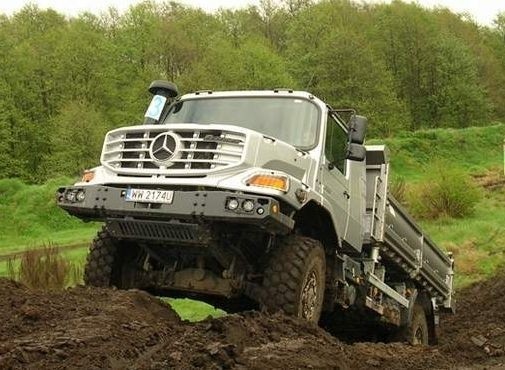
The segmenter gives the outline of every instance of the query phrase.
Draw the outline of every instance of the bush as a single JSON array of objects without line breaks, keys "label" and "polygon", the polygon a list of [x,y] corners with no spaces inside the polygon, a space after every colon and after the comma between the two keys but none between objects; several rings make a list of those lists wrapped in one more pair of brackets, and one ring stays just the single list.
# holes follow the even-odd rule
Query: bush
[{"label": "bush", "polygon": [[462,218],[473,214],[476,205],[480,199],[480,194],[477,188],[471,181],[470,177],[460,170],[455,168],[451,168],[447,162],[437,163],[427,169],[427,181],[414,187],[409,196],[409,203],[411,206],[411,211],[417,216],[423,218],[434,218],[447,217]]},{"label": "bush", "polygon": [[57,247],[51,246],[46,246],[40,249],[28,250],[21,254],[18,270],[14,266],[14,260],[7,261],[7,271],[9,278],[20,281],[28,287],[33,289],[54,290],[59,290],[64,288],[71,283],[80,283],[82,279],[82,268],[67,261],[60,253]]},{"label": "bush", "polygon": [[405,179],[402,177],[398,177],[392,179],[389,186],[389,192],[396,200],[402,204],[405,204],[406,202],[407,185]]}]

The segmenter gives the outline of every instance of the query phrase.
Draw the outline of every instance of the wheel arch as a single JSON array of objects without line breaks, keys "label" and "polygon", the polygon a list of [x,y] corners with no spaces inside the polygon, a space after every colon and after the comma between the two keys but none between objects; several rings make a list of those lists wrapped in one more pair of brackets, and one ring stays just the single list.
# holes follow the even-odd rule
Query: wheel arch
[{"label": "wheel arch", "polygon": [[304,207],[297,211],[293,218],[295,222],[295,231],[300,234],[320,241],[324,247],[326,259],[326,285],[323,311],[331,311],[334,305],[335,299],[337,293],[336,288],[336,284],[338,256],[337,252],[341,247],[341,240],[334,226],[330,213],[324,208],[314,201],[310,201]]},{"label": "wheel arch", "polygon": [[324,208],[314,201],[309,201],[304,207],[297,211],[293,218],[295,222],[295,226],[296,231],[303,235],[320,241],[323,245],[327,254],[334,254],[341,245],[341,242],[333,223],[330,213]]}]

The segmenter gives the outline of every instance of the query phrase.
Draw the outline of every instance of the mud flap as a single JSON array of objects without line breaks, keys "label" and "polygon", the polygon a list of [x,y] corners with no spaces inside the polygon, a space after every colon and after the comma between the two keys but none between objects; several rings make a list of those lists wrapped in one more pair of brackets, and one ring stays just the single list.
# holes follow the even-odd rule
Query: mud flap
[{"label": "mud flap", "polygon": [[408,308],[402,308],[401,311],[401,315],[400,326],[402,327],[406,327],[411,323],[413,316],[414,308],[418,295],[418,290],[416,289],[415,288],[409,299],[409,303]]}]

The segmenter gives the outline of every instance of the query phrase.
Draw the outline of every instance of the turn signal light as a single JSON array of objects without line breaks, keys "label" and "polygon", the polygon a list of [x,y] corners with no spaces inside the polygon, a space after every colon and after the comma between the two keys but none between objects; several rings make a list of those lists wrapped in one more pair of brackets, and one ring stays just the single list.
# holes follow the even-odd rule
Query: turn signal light
[{"label": "turn signal light", "polygon": [[82,178],[82,182],[88,182],[92,181],[95,175],[94,171],[93,171],[88,170],[84,171]]},{"label": "turn signal light", "polygon": [[251,185],[261,187],[271,188],[280,191],[287,192],[289,185],[288,178],[285,176],[279,176],[263,174],[255,175],[248,180],[247,181],[247,185]]}]

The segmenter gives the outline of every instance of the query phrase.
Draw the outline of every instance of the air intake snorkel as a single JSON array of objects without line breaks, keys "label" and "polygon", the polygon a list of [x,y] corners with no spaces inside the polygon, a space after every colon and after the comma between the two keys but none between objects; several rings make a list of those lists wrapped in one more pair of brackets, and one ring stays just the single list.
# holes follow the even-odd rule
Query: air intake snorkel
[{"label": "air intake snorkel", "polygon": [[166,109],[170,104],[179,94],[177,86],[173,83],[167,81],[161,80],[156,80],[151,83],[148,90],[150,93],[154,95],[144,117],[144,124],[155,124],[159,123],[161,117]]}]

